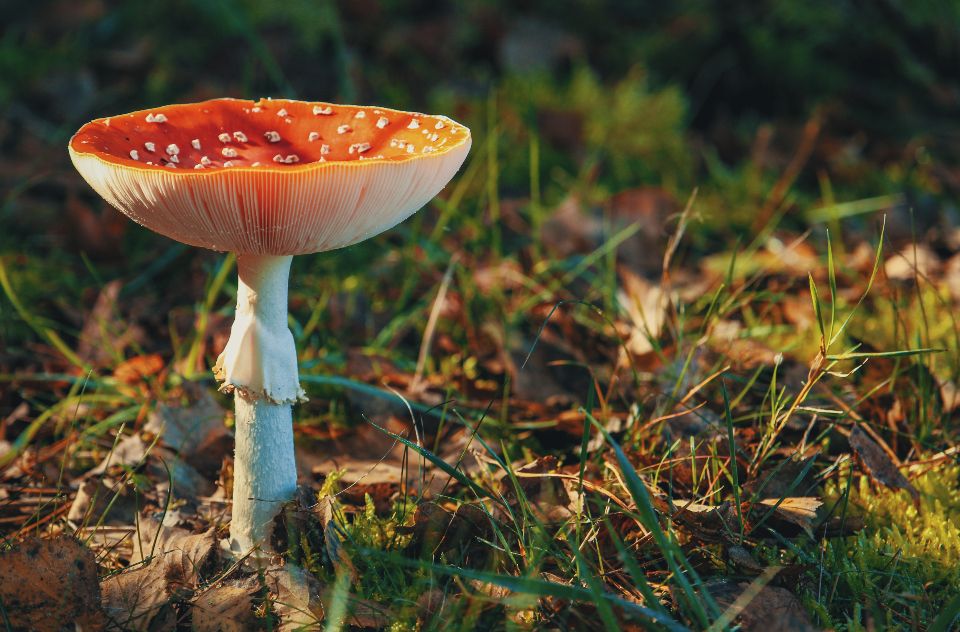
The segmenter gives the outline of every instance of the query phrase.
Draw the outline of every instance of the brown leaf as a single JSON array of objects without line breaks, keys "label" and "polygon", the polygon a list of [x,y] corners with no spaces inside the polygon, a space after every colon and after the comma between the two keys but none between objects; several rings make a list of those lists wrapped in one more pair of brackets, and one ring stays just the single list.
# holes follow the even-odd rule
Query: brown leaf
[{"label": "brown leaf", "polygon": [[134,562],[144,562],[133,570],[110,577],[102,583],[105,607],[112,625],[125,630],[144,630],[173,629],[177,623],[173,604],[176,600],[186,598],[195,587],[201,583],[204,570],[212,564],[217,553],[217,543],[213,528],[201,534],[193,534],[185,530],[165,527],[152,518],[144,517],[139,524],[138,534],[134,539]]},{"label": "brown leaf", "polygon": [[209,390],[199,387],[185,387],[183,395],[186,400],[186,405],[177,400],[159,404],[154,412],[149,415],[143,430],[160,436],[163,444],[178,454],[182,459],[202,473],[212,477],[219,469],[224,457],[231,453],[233,446],[233,434],[224,422],[226,412],[217,402]]},{"label": "brown leaf", "polygon": [[752,573],[759,573],[765,569],[750,553],[747,549],[742,546],[736,545],[728,545],[726,549],[727,556],[730,562],[736,566]]},{"label": "brown leaf", "polygon": [[819,498],[811,497],[789,497],[781,499],[762,499],[759,504],[774,508],[774,516],[778,518],[799,526],[812,536],[812,527],[817,518],[817,510],[824,504]]},{"label": "brown leaf", "polygon": [[161,355],[156,354],[134,356],[117,365],[113,372],[113,377],[123,384],[130,385],[134,385],[142,381],[146,378],[157,374],[164,368],[165,363]]},{"label": "brown leaf", "polygon": [[480,539],[488,538],[490,534],[490,519],[480,508],[466,504],[459,506],[453,514],[434,502],[422,502],[417,506],[412,531],[412,538],[408,548],[409,552],[432,558],[441,555],[446,555],[450,563],[462,563],[470,556]]},{"label": "brown leaf", "polygon": [[618,300],[625,310],[632,326],[626,346],[633,355],[642,356],[653,351],[654,347],[652,342],[659,338],[665,324],[667,316],[668,297],[659,286],[622,267],[619,271],[623,282],[623,289],[618,295]]},{"label": "brown leaf", "polygon": [[93,552],[83,546],[74,537],[60,536],[52,540],[28,539],[14,546],[0,556],[0,599],[11,629],[47,631],[60,631],[67,622],[75,623],[87,630],[102,630],[104,625],[103,613],[100,608],[100,592],[97,580],[97,566]]},{"label": "brown leaf", "polygon": [[[674,519],[688,529],[695,538],[707,542],[717,542],[729,540],[739,531],[739,523],[740,517],[734,504],[729,502],[724,502],[716,506],[684,501],[675,501],[677,508]],[[745,524],[745,531],[749,532],[750,526]]]},{"label": "brown leaf", "polygon": [[[349,484],[359,482],[369,486],[386,483],[411,486],[419,490],[422,473],[425,492],[438,493],[448,482],[451,477],[415,452],[371,425],[362,425],[343,435],[298,450],[297,460],[301,467],[309,468],[314,474],[323,475],[331,471],[344,470],[343,482]],[[441,447],[437,456],[468,474],[476,467],[475,461],[468,455],[460,458],[469,435],[462,429],[452,429],[438,442]],[[416,439],[407,425],[391,417],[383,427],[410,440]]]},{"label": "brown leaf", "polygon": [[291,564],[282,567],[276,566],[265,570],[265,580],[272,599],[274,611],[280,619],[279,630],[284,631],[311,629],[323,621],[325,615],[323,603],[320,596],[322,585],[311,573]]},{"label": "brown leaf", "polygon": [[134,562],[145,561],[152,559],[162,558],[171,565],[184,584],[195,584],[200,578],[202,570],[214,560],[218,551],[214,528],[196,535],[184,529],[160,525],[157,521],[151,518],[142,518],[139,526],[138,536],[134,538]]},{"label": "brown leaf", "polygon": [[891,488],[907,490],[917,503],[919,500],[919,492],[900,471],[897,466],[883,449],[864,431],[859,426],[855,426],[848,439],[849,443],[867,472],[874,481]]},{"label": "brown leaf", "polygon": [[223,584],[204,591],[194,599],[191,609],[192,617],[192,629],[196,632],[242,632],[256,628],[256,619],[253,607],[253,598],[258,586],[241,581]]},{"label": "brown leaf", "polygon": [[87,314],[78,341],[77,355],[97,366],[106,366],[113,362],[114,354],[122,354],[126,348],[135,342],[142,342],[145,336],[143,330],[119,317],[117,306],[117,301],[122,285],[120,281],[112,281],[103,286],[93,307]]},{"label": "brown leaf", "polygon": [[137,509],[137,500],[129,487],[125,485],[119,485],[107,478],[96,478],[91,476],[81,484],[67,514],[68,519],[79,524],[95,524],[102,520],[103,524],[112,525],[122,525],[129,524]]},{"label": "brown leaf", "polygon": [[884,263],[884,270],[887,277],[893,280],[906,281],[911,280],[918,276],[929,276],[935,273],[940,265],[939,257],[927,246],[920,244],[910,244],[901,251],[890,256]]},{"label": "brown leaf", "polygon": [[[707,581],[707,589],[724,612],[734,606],[740,611],[734,620],[743,632],[768,632],[773,629],[782,632],[812,632],[818,630],[810,621],[799,599],[788,590],[779,587],[767,585],[752,595],[746,591],[752,590],[750,582],[735,583],[725,580]],[[746,603],[738,601],[741,596],[749,599]]]},{"label": "brown leaf", "polygon": [[109,629],[114,630],[153,632],[159,630],[174,630],[176,626],[176,617],[167,588],[169,583],[164,572],[165,568],[161,561],[147,566],[143,566],[108,578],[101,583],[103,598],[103,606],[109,622]]}]

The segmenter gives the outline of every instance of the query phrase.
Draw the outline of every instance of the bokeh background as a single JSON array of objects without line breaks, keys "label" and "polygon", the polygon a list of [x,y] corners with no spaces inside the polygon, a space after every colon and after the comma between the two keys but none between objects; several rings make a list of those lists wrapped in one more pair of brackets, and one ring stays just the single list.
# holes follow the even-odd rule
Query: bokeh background
[{"label": "bokeh background", "polygon": [[[696,219],[680,249],[695,260],[751,242],[761,229],[798,235],[831,227],[838,247],[875,238],[881,214],[895,249],[917,238],[946,256],[957,248],[960,135],[960,4],[950,1],[909,3],[766,0],[711,2],[543,1],[332,1],[174,0],[138,3],[101,0],[6,2],[0,5],[0,255],[11,300],[0,301],[0,372],[69,369],[41,331],[56,331],[94,365],[108,366],[133,352],[156,351],[177,357],[186,375],[205,375],[229,324],[231,280],[223,296],[208,298],[205,348],[184,352],[179,345],[198,326],[195,308],[209,292],[223,255],[183,247],[134,225],[99,199],[71,168],[65,147],[72,132],[89,119],[157,105],[223,96],[269,96],[372,104],[449,114],[473,128],[476,147],[458,186],[394,232],[342,252],[297,258],[292,309],[310,323],[319,301],[330,301],[329,316],[306,328],[321,371],[344,369],[350,346],[415,351],[420,339],[414,317],[398,323],[395,314],[424,305],[454,253],[465,256],[466,275],[505,254],[533,270],[548,260],[570,269],[622,227],[638,224],[613,260],[648,278],[659,275],[662,251],[677,214],[697,191]],[[574,297],[614,306],[616,283],[610,265],[573,290]],[[0,412],[12,410],[21,395],[0,391]]]},{"label": "bokeh background", "polygon": [[[54,331],[89,364],[107,368],[133,353],[157,352],[176,359],[179,372],[205,378],[231,320],[231,278],[215,280],[223,255],[184,247],[140,228],[106,205],[72,170],[65,147],[72,132],[89,119],[157,105],[216,97],[285,97],[371,104],[448,114],[473,128],[476,144],[458,185],[400,228],[343,252],[296,258],[291,309],[306,328],[295,333],[308,350],[302,360],[319,372],[349,372],[350,348],[397,352],[396,362],[412,364],[422,334],[422,312],[455,252],[461,259],[461,275],[482,277],[484,266],[511,257],[528,270],[575,270],[599,259],[584,259],[626,226],[639,226],[568,296],[614,307],[617,263],[648,279],[659,275],[664,245],[686,203],[696,191],[695,219],[680,248],[692,263],[780,231],[787,242],[812,230],[817,244],[830,226],[837,247],[875,239],[881,214],[887,218],[886,238],[897,249],[917,238],[947,257],[960,243],[956,196],[960,186],[960,3],[947,1],[914,3],[758,0],[724,2],[564,1],[429,1],[349,0],[112,2],[107,0],[6,1],[0,5],[0,251],[10,300],[0,300],[0,373],[71,370],[71,364],[42,331]],[[489,316],[525,330],[528,342],[543,314],[514,314],[505,302],[484,303],[481,289],[468,309],[479,323]],[[0,412],[8,412],[21,402],[23,391],[0,389]],[[197,328],[206,333],[201,349],[183,344]],[[42,406],[60,395],[28,391]]]}]

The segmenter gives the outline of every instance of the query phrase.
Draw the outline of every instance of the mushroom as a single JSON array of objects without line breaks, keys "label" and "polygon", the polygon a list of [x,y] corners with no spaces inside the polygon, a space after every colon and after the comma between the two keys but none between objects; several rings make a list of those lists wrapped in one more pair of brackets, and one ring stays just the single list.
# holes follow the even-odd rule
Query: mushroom
[{"label": "mushroom", "polygon": [[[103,198],[134,221],[165,236],[190,245],[237,253],[238,285],[236,316],[228,341],[213,370],[224,392],[234,392],[236,428],[233,506],[229,545],[237,554],[259,547],[268,549],[271,523],[282,503],[292,498],[297,484],[292,423],[292,405],[306,398],[299,384],[295,341],[287,325],[287,286],[292,256],[341,248],[365,240],[401,222],[433,198],[460,168],[472,143],[469,129],[447,118],[379,108],[283,100],[216,99],[192,104],[181,104],[94,120],[81,128],[69,141],[69,152],[76,169]],[[413,131],[421,126],[438,130],[443,122],[442,144]],[[148,160],[140,151],[152,152]]]}]

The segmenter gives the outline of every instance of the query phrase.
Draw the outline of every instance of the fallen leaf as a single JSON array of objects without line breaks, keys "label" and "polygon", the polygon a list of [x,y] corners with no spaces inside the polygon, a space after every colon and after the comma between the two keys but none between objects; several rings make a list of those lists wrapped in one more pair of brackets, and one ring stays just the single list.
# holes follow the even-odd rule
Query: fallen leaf
[{"label": "fallen leaf", "polygon": [[907,490],[913,498],[915,502],[919,502],[919,492],[900,471],[897,466],[883,449],[864,431],[859,426],[855,426],[848,440],[851,447],[872,479],[890,488]]},{"label": "fallen leaf", "polygon": [[164,526],[152,517],[142,517],[139,524],[138,533],[134,540],[134,563],[162,558],[176,573],[182,583],[192,585],[200,581],[202,572],[215,558],[218,551],[214,528],[198,534],[180,528]]},{"label": "fallen leaf", "polygon": [[104,285],[93,307],[86,316],[78,341],[77,355],[97,366],[106,366],[112,363],[117,355],[122,355],[131,344],[143,342],[145,335],[142,329],[121,318],[118,312],[117,301],[122,285],[118,279]]},{"label": "fallen leaf", "polygon": [[134,540],[133,563],[142,563],[131,570],[113,576],[102,582],[104,606],[111,624],[122,630],[142,630],[173,629],[176,624],[175,601],[187,599],[195,588],[202,583],[204,571],[213,564],[218,550],[214,529],[195,535],[183,529],[165,527],[152,517],[143,517]]},{"label": "fallen leaf", "polygon": [[[459,506],[453,513],[432,502],[422,502],[417,506],[413,526],[408,528],[413,535],[407,550],[413,555],[423,556],[432,559],[443,554],[449,563],[460,564],[467,564],[467,560],[477,552],[477,544],[491,536],[490,518],[480,509],[473,505],[465,504]],[[470,563],[476,563],[474,558]]]},{"label": "fallen leaf", "polygon": [[101,523],[108,525],[128,525],[137,510],[138,501],[128,486],[115,484],[111,479],[90,477],[81,484],[67,514],[67,518],[75,523],[83,525]]},{"label": "fallen leaf", "polygon": [[323,586],[311,573],[291,564],[283,566],[275,566],[267,569],[264,573],[265,581],[273,603],[273,609],[279,619],[278,631],[289,631],[313,628],[323,621],[325,614],[320,594]]},{"label": "fallen leaf", "polygon": [[781,519],[794,524],[800,527],[813,537],[812,529],[814,523],[817,519],[817,510],[824,504],[819,498],[811,497],[788,497],[781,499],[765,499],[760,501],[761,505],[774,508],[773,512],[774,516]]},{"label": "fallen leaf", "polygon": [[103,596],[103,606],[107,616],[109,629],[114,630],[153,632],[159,630],[174,630],[176,626],[176,615],[167,590],[168,582],[163,564],[159,563],[143,566],[109,577],[100,584]]},{"label": "fallen leaf", "polygon": [[[707,589],[724,612],[734,606],[740,611],[734,620],[743,632],[768,632],[773,629],[782,632],[813,632],[818,629],[810,621],[799,599],[787,589],[769,585],[764,586],[751,595],[747,592],[755,589],[747,582],[736,583],[728,580],[707,581]],[[742,595],[750,601],[738,602]]]},{"label": "fallen leaf", "polygon": [[47,631],[60,631],[66,622],[74,622],[85,630],[102,630],[105,623],[100,606],[100,592],[97,575],[97,566],[93,552],[82,545],[77,539],[66,535],[49,540],[30,538],[17,544],[0,556],[0,599],[9,629]]},{"label": "fallen leaf", "polygon": [[250,582],[241,580],[219,585],[205,590],[194,599],[191,606],[192,629],[196,632],[243,632],[257,627],[253,599],[258,587]]},{"label": "fallen leaf", "polygon": [[928,277],[936,272],[940,265],[940,261],[937,255],[928,247],[922,244],[911,244],[899,252],[892,255],[884,262],[884,272],[889,279],[901,281],[911,280],[918,276],[924,276]]},{"label": "fallen leaf", "polygon": [[201,387],[190,386],[184,388],[183,396],[187,401],[186,406],[178,401],[169,401],[158,405],[155,411],[150,414],[144,427],[144,431],[160,436],[162,443],[199,472],[212,476],[218,471],[224,457],[231,453],[233,446],[233,434],[224,422],[226,412],[214,398],[209,390]]},{"label": "fallen leaf", "polygon": [[162,357],[158,354],[148,354],[135,356],[124,361],[117,365],[113,372],[114,378],[121,383],[127,385],[134,385],[142,381],[146,378],[157,374],[164,368],[165,363]]},{"label": "fallen leaf", "polygon": [[[367,485],[389,484],[404,485],[419,489],[423,492],[438,493],[447,485],[450,477],[416,452],[369,424],[365,424],[354,429],[349,433],[307,446],[301,444],[298,449],[297,460],[301,467],[309,468],[315,475],[324,475],[333,471],[343,471],[342,481],[347,484],[360,483]],[[462,428],[451,428],[438,443],[441,447],[437,456],[468,474],[478,466],[469,455],[461,457],[465,445],[470,435]],[[417,439],[407,425],[392,417],[383,427],[412,441]],[[430,446],[434,443],[432,439],[424,443]]]},{"label": "fallen leaf", "polygon": [[729,561],[736,566],[752,573],[759,573],[765,569],[750,553],[747,549],[742,546],[736,545],[728,545],[725,550]]},{"label": "fallen leaf", "polygon": [[642,356],[653,351],[653,342],[659,338],[666,321],[667,296],[659,286],[622,267],[619,271],[623,282],[623,289],[618,294],[618,301],[625,311],[632,326],[626,345],[627,349],[635,356]]}]

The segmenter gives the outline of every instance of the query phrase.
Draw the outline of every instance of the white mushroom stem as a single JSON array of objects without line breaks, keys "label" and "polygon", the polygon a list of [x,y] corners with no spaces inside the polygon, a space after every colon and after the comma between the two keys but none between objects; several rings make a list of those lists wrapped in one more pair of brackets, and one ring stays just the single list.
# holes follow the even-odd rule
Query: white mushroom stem
[{"label": "white mushroom stem", "polygon": [[238,255],[238,290],[236,316],[228,342],[215,367],[216,377],[223,382],[221,390],[235,392],[236,443],[234,465],[234,493],[231,524],[231,548],[238,553],[245,553],[256,547],[268,549],[272,522],[283,502],[290,500],[295,493],[297,480],[292,427],[292,403],[304,398],[297,375],[297,363],[294,339],[287,325],[287,287],[292,256]]}]

